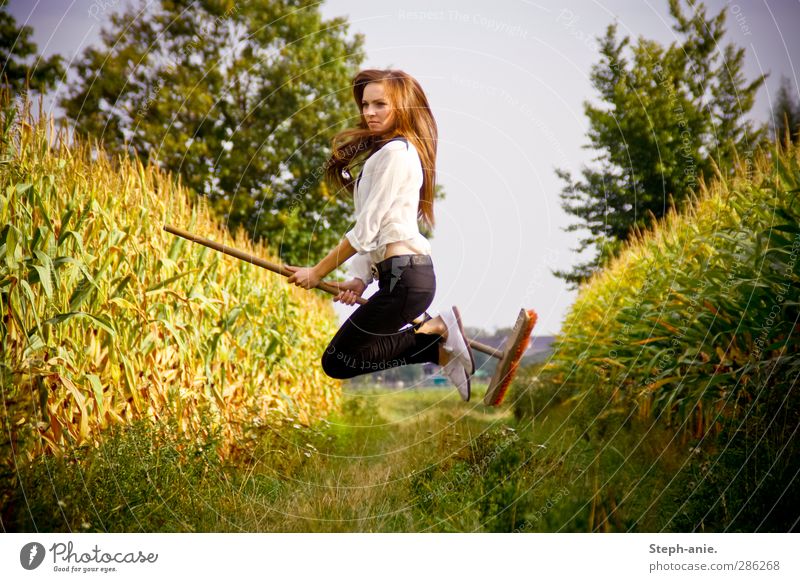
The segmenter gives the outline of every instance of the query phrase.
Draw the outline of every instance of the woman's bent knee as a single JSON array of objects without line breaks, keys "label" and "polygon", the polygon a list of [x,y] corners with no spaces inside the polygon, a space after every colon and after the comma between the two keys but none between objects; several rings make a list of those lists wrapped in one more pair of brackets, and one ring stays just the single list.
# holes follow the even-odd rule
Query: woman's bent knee
[{"label": "woman's bent knee", "polygon": [[336,379],[345,379],[353,377],[358,374],[354,370],[344,365],[344,360],[336,355],[338,354],[334,350],[328,349],[322,356],[321,361],[322,368],[325,374],[330,377]]}]

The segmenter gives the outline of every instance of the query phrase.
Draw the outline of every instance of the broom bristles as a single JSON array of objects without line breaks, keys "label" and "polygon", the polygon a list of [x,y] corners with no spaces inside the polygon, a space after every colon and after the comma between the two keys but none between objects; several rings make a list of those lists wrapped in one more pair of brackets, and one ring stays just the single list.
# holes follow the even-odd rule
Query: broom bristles
[{"label": "broom bristles", "polygon": [[509,366],[509,370],[495,393],[495,397],[490,403],[493,407],[501,404],[511,383],[515,376],[521,359],[531,342],[531,334],[537,320],[537,313],[533,310],[526,310],[529,319],[523,332],[524,341],[520,342],[514,353]]}]

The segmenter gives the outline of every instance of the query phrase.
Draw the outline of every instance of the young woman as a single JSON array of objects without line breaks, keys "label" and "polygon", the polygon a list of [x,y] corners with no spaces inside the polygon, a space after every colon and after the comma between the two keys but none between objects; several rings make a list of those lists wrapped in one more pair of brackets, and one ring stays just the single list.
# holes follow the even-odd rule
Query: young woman
[{"label": "young woman", "polygon": [[432,227],[437,137],[437,128],[426,97],[419,83],[405,72],[397,70],[364,70],[357,74],[352,83],[355,100],[360,110],[359,126],[342,132],[334,138],[325,178],[337,189],[345,188],[354,195],[356,223],[334,249],[313,268],[293,268],[289,282],[305,288],[313,288],[328,274],[350,258],[355,257],[350,267],[353,278],[339,285],[340,292],[335,300],[352,306],[375,277],[380,289],[352,314],[335,335],[322,357],[323,370],[331,377],[343,379],[401,365],[431,362],[441,364],[465,401],[470,397],[470,375],[474,373],[474,360],[463,330],[456,306],[436,317],[413,323],[430,305],[435,295],[435,277],[429,241],[419,232],[418,219]]}]

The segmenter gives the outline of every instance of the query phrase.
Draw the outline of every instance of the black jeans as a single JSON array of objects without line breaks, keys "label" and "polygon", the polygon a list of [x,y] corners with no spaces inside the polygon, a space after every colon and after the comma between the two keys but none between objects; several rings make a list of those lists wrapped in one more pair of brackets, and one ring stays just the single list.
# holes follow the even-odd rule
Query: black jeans
[{"label": "black jeans", "polygon": [[325,373],[332,378],[343,379],[404,365],[429,362],[438,363],[438,346],[442,339],[439,335],[415,333],[414,327],[402,328],[424,312],[430,305],[434,297],[436,284],[433,266],[429,264],[410,264],[399,266],[404,260],[399,257],[410,257],[415,255],[405,255],[387,259],[377,265],[379,272],[379,290],[347,319],[331,341],[322,357],[322,366]]}]

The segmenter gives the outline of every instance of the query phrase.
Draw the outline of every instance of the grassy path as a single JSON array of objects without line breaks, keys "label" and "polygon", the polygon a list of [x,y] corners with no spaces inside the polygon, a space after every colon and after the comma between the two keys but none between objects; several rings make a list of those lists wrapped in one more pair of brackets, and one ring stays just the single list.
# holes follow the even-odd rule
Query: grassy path
[{"label": "grassy path", "polygon": [[342,414],[331,419],[328,443],[323,442],[315,461],[304,466],[297,476],[298,489],[288,506],[296,510],[297,526],[328,531],[341,529],[367,531],[421,531],[427,529],[463,529],[463,516],[436,513],[437,519],[425,520],[424,505],[454,502],[453,513],[463,508],[456,506],[457,490],[461,490],[469,500],[476,493],[466,490],[479,483],[477,470],[471,484],[454,482],[460,476],[454,468],[463,472],[477,465],[486,455],[488,442],[500,452],[515,443],[509,410],[490,410],[479,404],[463,404],[452,390],[429,390],[393,392],[374,391],[349,395]]},{"label": "grassy path", "polygon": [[[653,451],[644,449],[620,463],[622,443],[598,449],[583,432],[585,424],[575,408],[552,408],[532,420],[516,421],[509,406],[490,408],[480,404],[485,387],[477,387],[472,401],[464,404],[451,389],[357,390],[347,391],[342,411],[311,429],[290,424],[279,430],[263,428],[252,435],[257,444],[247,456],[223,462],[215,453],[213,439],[205,449],[162,435],[143,425],[110,435],[99,449],[81,449],[62,459],[45,458],[20,474],[15,494],[3,511],[3,527],[10,531],[89,531],[378,532],[571,531],[657,529],[659,511],[647,506],[655,484],[667,481],[652,463]],[[627,489],[635,482],[633,498]]]}]

